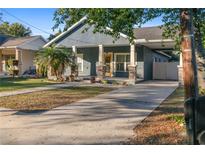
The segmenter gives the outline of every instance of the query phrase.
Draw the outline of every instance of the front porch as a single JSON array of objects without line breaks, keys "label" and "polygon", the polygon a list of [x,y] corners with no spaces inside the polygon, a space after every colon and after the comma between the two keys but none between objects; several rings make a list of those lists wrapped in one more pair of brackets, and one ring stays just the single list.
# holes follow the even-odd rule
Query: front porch
[{"label": "front porch", "polygon": [[[138,77],[141,81],[143,78],[143,71],[139,71],[137,75],[138,70],[137,69],[137,61],[139,61],[143,62],[143,58],[140,54],[140,57],[137,57],[137,53],[136,49],[138,50],[137,46],[133,44],[134,45],[120,45],[122,46],[116,45],[109,46],[107,45],[101,45],[89,47],[84,46],[86,47],[73,46],[72,49],[75,54],[76,52],[77,60],[76,58],[76,62],[78,65],[78,76],[81,78],[87,78],[95,75],[98,80],[116,80],[125,81],[130,84],[134,84],[136,83]],[[67,75],[71,72],[67,70]],[[143,66],[138,68],[143,69]]]},{"label": "front porch", "polygon": [[[104,46],[103,45],[99,45],[98,63],[96,67],[97,68],[96,71],[98,77],[102,79],[106,77],[114,77],[119,76],[124,77],[128,76],[128,83],[133,84],[135,84],[137,77],[137,62],[136,64],[137,53],[135,49],[135,44],[131,44],[129,48],[130,51],[128,52],[126,51],[122,53],[115,53],[111,52],[104,50]],[[117,74],[121,74],[122,75],[117,75]]]},{"label": "front porch", "polygon": [[11,75],[11,72],[9,70],[9,63],[12,63],[13,67],[14,65],[14,70],[18,71],[18,74],[21,74],[22,72],[22,51],[18,49],[14,48],[6,48],[2,49],[1,47],[0,52],[0,75],[3,76]]}]

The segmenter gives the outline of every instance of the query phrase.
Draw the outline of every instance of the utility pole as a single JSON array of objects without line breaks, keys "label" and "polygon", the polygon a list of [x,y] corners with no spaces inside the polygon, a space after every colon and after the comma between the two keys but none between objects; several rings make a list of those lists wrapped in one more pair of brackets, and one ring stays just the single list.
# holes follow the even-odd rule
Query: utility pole
[{"label": "utility pole", "polygon": [[184,84],[185,96],[185,100],[192,98],[193,98],[194,102],[193,103],[193,116],[192,120],[191,125],[193,132],[190,143],[191,142],[193,144],[197,144],[196,137],[196,123],[195,125],[196,117],[196,101],[198,97],[198,87],[197,70],[197,66],[196,62],[194,38],[193,26],[193,22],[192,9],[188,9],[187,8],[183,9],[180,9],[180,16],[181,36],[182,36],[181,43],[181,47],[183,59],[183,72]]}]

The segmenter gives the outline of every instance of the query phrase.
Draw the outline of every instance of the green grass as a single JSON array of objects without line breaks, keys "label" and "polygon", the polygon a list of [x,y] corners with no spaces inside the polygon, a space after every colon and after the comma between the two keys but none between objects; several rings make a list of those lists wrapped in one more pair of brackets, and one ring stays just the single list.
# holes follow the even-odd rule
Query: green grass
[{"label": "green grass", "polygon": [[174,120],[175,121],[179,124],[181,125],[185,125],[185,120],[183,115],[171,115],[167,117],[169,118],[168,119]]},{"label": "green grass", "polygon": [[0,92],[5,91],[9,91],[21,89],[37,87],[41,87],[43,86],[53,84],[58,82],[56,82],[49,81],[45,78],[35,78],[37,79],[31,78],[0,78]]},{"label": "green grass", "polygon": [[68,88],[64,88],[52,90],[43,91],[39,92],[35,92],[27,94],[15,95],[16,96],[1,97],[0,100],[0,107],[9,108],[24,111],[48,110],[56,107],[72,103],[77,101],[83,99],[96,96],[97,95],[113,90],[113,88],[97,87],[72,87]]}]

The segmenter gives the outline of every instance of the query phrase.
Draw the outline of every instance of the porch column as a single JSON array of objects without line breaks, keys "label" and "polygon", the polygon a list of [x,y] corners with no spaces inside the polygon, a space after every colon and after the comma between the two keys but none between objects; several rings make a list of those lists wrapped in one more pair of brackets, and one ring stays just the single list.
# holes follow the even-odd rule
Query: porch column
[{"label": "porch column", "polygon": [[129,84],[135,84],[137,77],[136,62],[135,64],[136,60],[135,62],[136,57],[135,44],[131,44],[130,47],[130,65],[128,66],[129,76]]},{"label": "porch column", "polygon": [[74,54],[74,61],[76,65],[77,66],[72,66],[71,69],[71,75],[74,75],[72,76],[77,77],[78,76],[78,72],[77,59],[77,47],[76,46],[72,46],[72,50]]},{"label": "porch column", "polygon": [[24,72],[22,72],[22,51],[16,48],[15,53],[15,60],[19,61],[18,62],[18,64],[17,68],[14,69],[20,70],[19,71],[18,75],[20,75]]},{"label": "porch column", "polygon": [[180,52],[179,62],[178,69],[178,75],[179,85],[182,86],[184,84],[183,79],[183,65],[182,56],[182,52]]},{"label": "porch column", "polygon": [[95,67],[97,68],[96,71],[98,77],[101,81],[105,76],[105,72],[104,57],[104,49],[103,45],[99,45],[99,50],[98,65]]}]

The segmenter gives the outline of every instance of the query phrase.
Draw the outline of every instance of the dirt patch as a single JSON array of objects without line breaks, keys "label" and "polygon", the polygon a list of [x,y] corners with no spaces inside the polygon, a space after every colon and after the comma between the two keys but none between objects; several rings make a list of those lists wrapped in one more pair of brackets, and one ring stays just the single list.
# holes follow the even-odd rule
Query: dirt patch
[{"label": "dirt patch", "polygon": [[135,127],[134,132],[135,133],[133,138],[132,138],[128,144],[135,144],[152,145],[167,144],[171,145],[180,144],[188,144],[186,134],[185,126],[177,121],[170,117],[174,116],[175,117],[180,117],[184,116],[183,109],[184,98],[183,97],[183,88],[179,88],[170,96],[156,109],[145,119],[139,124]]}]

